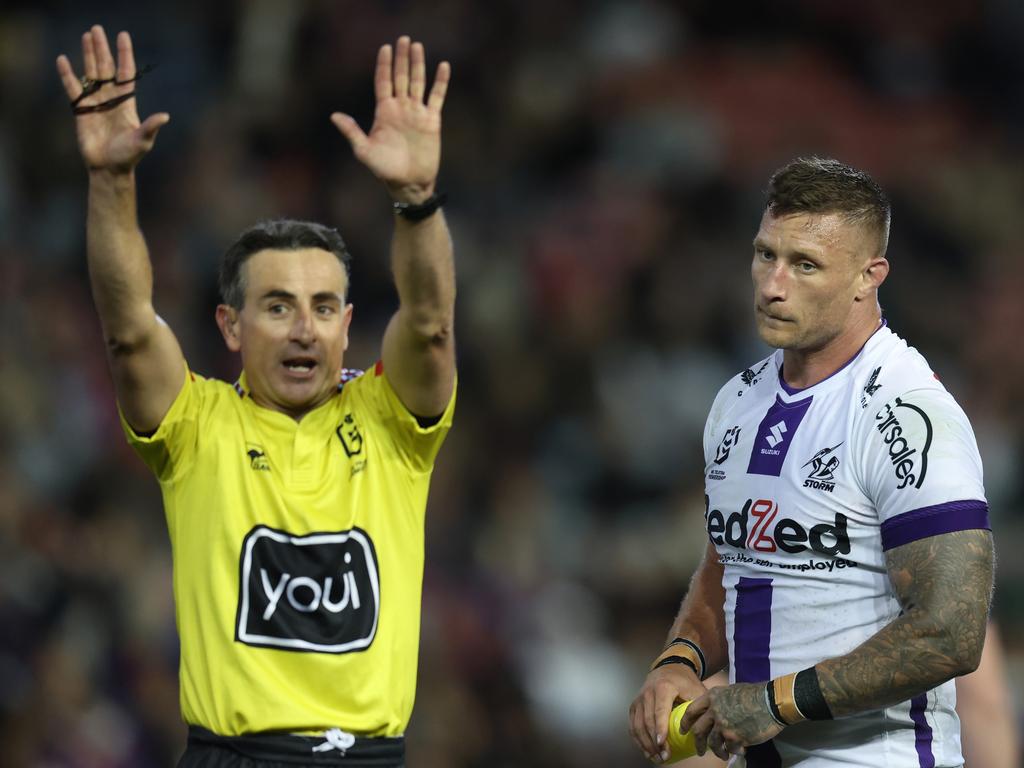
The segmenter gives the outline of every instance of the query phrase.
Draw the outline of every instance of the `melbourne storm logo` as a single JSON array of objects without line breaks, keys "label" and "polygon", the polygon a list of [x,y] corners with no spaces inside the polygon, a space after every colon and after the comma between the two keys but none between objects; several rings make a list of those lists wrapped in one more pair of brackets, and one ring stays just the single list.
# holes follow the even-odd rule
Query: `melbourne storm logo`
[{"label": "melbourne storm logo", "polygon": [[891,403],[886,403],[876,415],[876,429],[881,436],[896,477],[899,482],[897,489],[904,489],[910,486],[920,489],[928,471],[928,455],[932,441],[933,429],[928,414],[921,408],[898,397]]},{"label": "melbourne storm logo", "polygon": [[341,653],[365,649],[373,642],[380,612],[380,581],[375,549],[368,533],[358,528],[343,531],[296,536],[264,526],[255,526],[242,542],[236,639],[244,644],[302,651]]},{"label": "melbourne storm logo", "polygon": [[812,467],[810,473],[804,481],[803,486],[832,493],[835,487],[835,473],[840,463],[838,457],[833,454],[843,443],[834,446],[825,448],[817,452],[802,468]]}]

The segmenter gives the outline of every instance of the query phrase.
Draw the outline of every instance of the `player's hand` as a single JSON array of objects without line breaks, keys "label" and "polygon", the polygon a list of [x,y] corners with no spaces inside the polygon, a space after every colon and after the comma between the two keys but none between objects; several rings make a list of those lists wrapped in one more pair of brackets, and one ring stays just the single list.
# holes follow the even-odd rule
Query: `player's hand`
[{"label": "player's hand", "polygon": [[650,672],[643,686],[630,706],[629,713],[630,732],[634,741],[649,760],[660,763],[667,757],[668,751],[666,740],[671,710],[677,703],[700,698],[706,694],[706,689],[694,672],[684,664],[667,664]]},{"label": "player's hand", "polygon": [[709,749],[720,758],[728,760],[731,754],[744,755],[746,747],[762,743],[775,736],[785,728],[772,717],[765,700],[765,684],[740,683],[712,689],[688,707],[680,723],[681,730],[693,732],[698,755],[702,755]]},{"label": "player's hand", "polygon": [[[77,115],[76,124],[79,149],[89,171],[110,171],[116,173],[129,173],[152,147],[159,129],[170,120],[168,113],[156,113],[140,124],[135,98],[131,98],[109,110]],[[120,81],[128,81],[135,77],[136,69],[131,40],[127,32],[120,32],[117,38],[117,60],[116,67],[103,27],[96,25],[82,36],[82,48],[84,79],[101,80],[115,78]],[[57,60],[57,69],[68,98],[73,101],[83,92],[83,83],[76,75],[67,56],[61,54]],[[93,106],[134,90],[139,83],[130,82],[123,85],[112,83],[102,85],[97,92],[85,98],[78,106]]]},{"label": "player's hand", "polygon": [[379,50],[374,78],[376,105],[373,125],[366,135],[351,116],[338,112],[331,114],[332,122],[351,144],[355,156],[386,184],[395,200],[417,204],[432,195],[440,163],[441,113],[450,77],[450,64],[445,61],[438,65],[432,86],[425,102],[426,77],[425,54],[422,42],[411,43],[409,37],[403,36],[398,39],[393,53],[391,45],[383,45]]}]

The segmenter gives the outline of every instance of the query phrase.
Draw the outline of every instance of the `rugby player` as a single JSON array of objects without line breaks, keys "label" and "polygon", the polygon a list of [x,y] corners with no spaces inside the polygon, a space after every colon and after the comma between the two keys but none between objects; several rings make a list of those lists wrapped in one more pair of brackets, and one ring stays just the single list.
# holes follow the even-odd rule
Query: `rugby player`
[{"label": "rugby player", "polygon": [[154,311],[151,264],[136,218],[135,168],[170,117],[160,112],[140,122],[133,93],[139,84],[130,36],[123,32],[117,38],[117,64],[102,27],[94,26],[82,38],[84,75],[79,79],[64,55],[57,68],[76,115],[78,144],[89,173],[87,248],[89,272],[126,436],[159,480],[171,539],[177,624],[181,635],[180,704],[190,735],[182,766],[249,766],[295,764],[401,766],[416,682],[424,543],[424,512],[432,464],[451,423],[454,400],[454,268],[451,242],[435,186],[439,166],[441,113],[451,68],[442,62],[427,93],[424,47],[404,37],[379,49],[375,73],[376,111],[369,135],[342,112],[330,117],[362,163],[385,184],[395,210],[391,263],[400,304],[385,332],[380,361],[365,375],[342,368],[353,308],[347,300],[348,255],[339,233],[323,225],[286,220],[264,222],[245,232],[224,256],[216,321],[230,350],[241,354],[242,373],[235,385],[199,376],[188,367],[175,335]]},{"label": "rugby player", "polygon": [[[668,714],[677,701],[693,700],[679,727],[694,732],[699,753],[745,756],[747,766],[951,767],[963,765],[953,679],[978,667],[993,585],[993,550],[979,454],[969,421],[922,356],[885,324],[877,295],[886,276],[891,204],[869,175],[830,159],[806,158],[789,163],[772,175],[759,231],[753,241],[753,307],[759,336],[776,351],[726,383],[712,405],[704,433],[707,549],[660,654],[630,709],[631,735],[647,757],[664,761]],[[705,691],[703,679],[727,666],[730,685]]]}]

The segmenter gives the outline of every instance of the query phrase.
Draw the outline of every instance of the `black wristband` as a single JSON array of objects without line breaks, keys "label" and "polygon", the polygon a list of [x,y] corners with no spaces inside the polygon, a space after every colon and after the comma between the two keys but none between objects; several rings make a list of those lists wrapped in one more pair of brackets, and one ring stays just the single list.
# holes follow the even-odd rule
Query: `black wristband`
[{"label": "black wristband", "polygon": [[671,664],[683,664],[687,666],[700,678],[700,673],[697,669],[695,664],[689,659],[681,656],[669,656],[660,660],[652,669],[652,670]]},{"label": "black wristband", "polygon": [[816,669],[812,666],[797,673],[794,683],[794,698],[796,706],[808,720],[829,720],[834,718],[821,690]]},{"label": "black wristband", "polygon": [[770,680],[766,683],[766,698],[769,710],[771,715],[779,725],[788,725],[783,718],[776,701],[774,686],[774,681]]},{"label": "black wristband", "polygon": [[680,644],[684,645],[693,650],[697,656],[700,662],[701,668],[698,672],[698,676],[703,680],[707,669],[707,665],[705,657],[698,645],[692,641],[688,639],[680,637],[676,637],[670,642],[669,646]]},{"label": "black wristband", "polygon": [[414,204],[399,202],[393,202],[393,209],[395,213],[410,221],[417,222],[427,218],[436,212],[447,201],[447,194],[443,192],[434,194],[419,204]]}]

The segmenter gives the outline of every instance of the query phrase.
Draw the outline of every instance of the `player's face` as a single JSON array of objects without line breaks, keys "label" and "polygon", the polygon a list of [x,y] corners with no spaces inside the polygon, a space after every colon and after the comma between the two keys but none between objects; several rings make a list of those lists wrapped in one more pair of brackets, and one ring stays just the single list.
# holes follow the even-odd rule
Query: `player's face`
[{"label": "player's face", "polygon": [[324,402],[337,391],[353,306],[345,304],[347,280],[343,266],[335,255],[325,250],[312,248],[302,250],[266,250],[255,253],[244,263],[245,301],[241,311],[228,310],[234,318],[224,333],[230,349],[241,352],[245,372],[254,400],[262,405],[297,417]]},{"label": "player's face", "polygon": [[852,326],[857,301],[864,298],[868,277],[864,269],[875,258],[876,244],[862,226],[847,222],[838,214],[795,214],[776,217],[766,210],[755,240],[752,268],[756,322],[759,336],[772,347],[805,352],[813,352],[824,348]]}]

